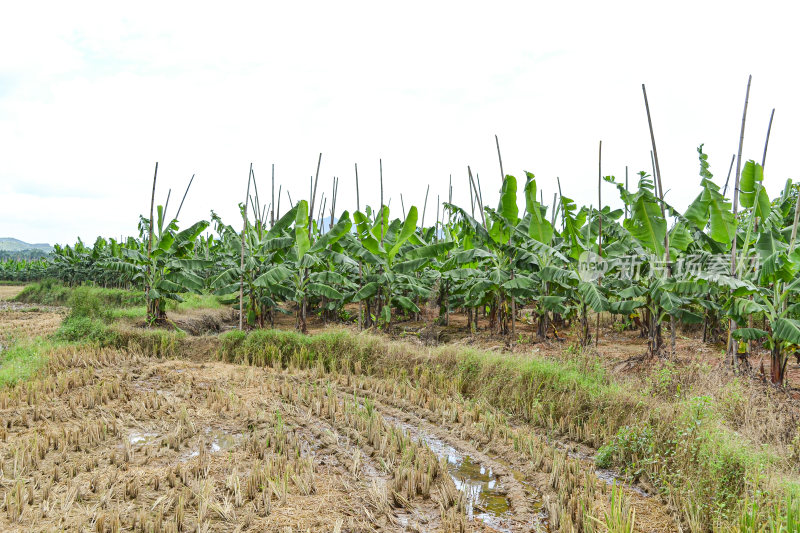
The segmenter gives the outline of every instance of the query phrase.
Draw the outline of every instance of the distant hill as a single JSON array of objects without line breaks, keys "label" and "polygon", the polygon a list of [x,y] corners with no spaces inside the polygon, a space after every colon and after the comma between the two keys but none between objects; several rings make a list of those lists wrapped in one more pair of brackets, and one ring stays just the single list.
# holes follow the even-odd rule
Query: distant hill
[{"label": "distant hill", "polygon": [[39,250],[48,253],[54,249],[51,245],[44,243],[30,244],[14,238],[0,238],[0,251],[19,252],[29,250]]}]

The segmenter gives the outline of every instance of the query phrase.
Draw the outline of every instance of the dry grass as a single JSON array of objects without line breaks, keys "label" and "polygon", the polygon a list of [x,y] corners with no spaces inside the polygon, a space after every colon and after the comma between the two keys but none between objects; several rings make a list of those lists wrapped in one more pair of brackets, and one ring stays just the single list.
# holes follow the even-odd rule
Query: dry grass
[{"label": "dry grass", "polygon": [[23,290],[24,286],[6,285],[0,285],[0,301],[13,299],[15,297]]},{"label": "dry grass", "polygon": [[0,302],[0,342],[4,340],[9,341],[16,338],[23,339],[50,335],[58,329],[64,316],[64,312],[53,311],[28,310],[29,306],[10,308],[4,308]]}]

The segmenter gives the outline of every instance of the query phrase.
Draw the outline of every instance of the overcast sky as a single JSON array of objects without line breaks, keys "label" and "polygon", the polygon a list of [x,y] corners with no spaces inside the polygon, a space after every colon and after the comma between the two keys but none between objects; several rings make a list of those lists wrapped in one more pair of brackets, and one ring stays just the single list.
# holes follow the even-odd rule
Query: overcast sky
[{"label": "overcast sky", "polygon": [[[480,175],[486,203],[495,206],[501,181],[493,135],[499,135],[505,171],[524,181],[524,170],[534,172],[549,204],[559,175],[564,193],[581,204],[597,204],[597,142],[603,140],[603,174],[624,179],[625,168],[650,171],[650,141],[640,84],[647,84],[664,186],[673,205],[686,206],[698,192],[697,146],[704,142],[716,179],[722,185],[737,144],[748,74],[753,75],[743,159],[761,159],[770,110],[776,108],[766,171],[766,189],[776,195],[787,178],[800,179],[795,157],[800,141],[797,55],[800,45],[789,3],[681,2],[590,2],[401,2],[189,3],[80,3],[4,2],[0,10],[0,234],[31,242],[70,243],[76,239],[135,234],[138,215],[148,212],[154,162],[159,161],[158,201],[163,202],[170,187],[178,197],[193,173],[197,175],[181,217],[183,225],[208,217],[212,209],[238,227],[237,203],[243,201],[249,166],[253,162],[262,202],[268,202],[270,168],[275,163],[276,189],[283,185],[282,211],[287,210],[287,188],[295,200],[308,196],[308,181],[322,152],[320,190],[329,193],[333,176],[340,177],[339,209],[355,209],[354,163],[358,163],[362,203],[379,203],[378,162],[382,157],[386,201],[399,213],[401,193],[405,204],[422,206],[427,184],[431,186],[426,224],[435,216],[436,195],[446,198],[451,173],[455,203],[468,204],[467,165]],[[603,185],[604,203],[618,198],[613,186]]]}]

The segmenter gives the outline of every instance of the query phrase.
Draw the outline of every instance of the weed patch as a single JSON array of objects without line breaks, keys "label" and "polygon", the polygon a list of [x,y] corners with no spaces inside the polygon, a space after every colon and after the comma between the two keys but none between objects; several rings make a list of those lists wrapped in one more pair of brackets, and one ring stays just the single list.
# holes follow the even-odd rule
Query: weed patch
[{"label": "weed patch", "polygon": [[46,340],[39,338],[33,340],[29,340],[15,343],[0,352],[0,388],[5,387],[30,378],[47,362],[46,352],[51,346]]}]

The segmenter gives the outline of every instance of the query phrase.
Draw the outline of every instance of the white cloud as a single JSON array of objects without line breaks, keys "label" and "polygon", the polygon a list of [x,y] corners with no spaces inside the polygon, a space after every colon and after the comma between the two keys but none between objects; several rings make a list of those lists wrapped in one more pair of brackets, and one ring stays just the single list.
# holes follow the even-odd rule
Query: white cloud
[{"label": "white cloud", "polygon": [[[550,202],[559,175],[566,195],[584,204],[596,204],[597,142],[604,141],[604,175],[650,170],[650,145],[640,86],[647,83],[665,186],[674,205],[685,206],[698,191],[696,146],[704,141],[715,174],[722,182],[737,143],[747,73],[754,75],[744,157],[760,159],[770,108],[777,107],[767,166],[767,187],[774,195],[787,177],[798,178],[792,159],[800,110],[793,93],[799,77],[789,66],[798,45],[789,14],[781,4],[677,3],[656,7],[639,3],[410,3],[390,5],[371,3],[210,4],[170,3],[137,4],[134,11],[103,2],[79,9],[60,3],[3,5],[0,14],[0,60],[0,233],[32,241],[69,242],[75,238],[136,233],[137,214],[147,212],[153,163],[160,161],[159,198],[182,190],[191,174],[198,174],[184,212],[186,221],[206,217],[211,209],[236,224],[236,204],[242,200],[250,162],[254,163],[263,201],[274,162],[277,182],[296,199],[305,196],[318,153],[323,152],[320,189],[328,193],[332,176],[340,176],[340,208],[355,207],[353,163],[358,161],[362,202],[378,202],[378,159],[383,157],[386,197],[421,206],[429,182],[433,199],[446,196],[448,176],[453,174],[456,203],[467,204],[466,164],[480,174],[486,201],[495,204],[500,181],[493,135],[499,134],[506,172],[522,177],[524,169],[535,173]],[[612,187],[605,186],[604,202],[617,197]]]}]

